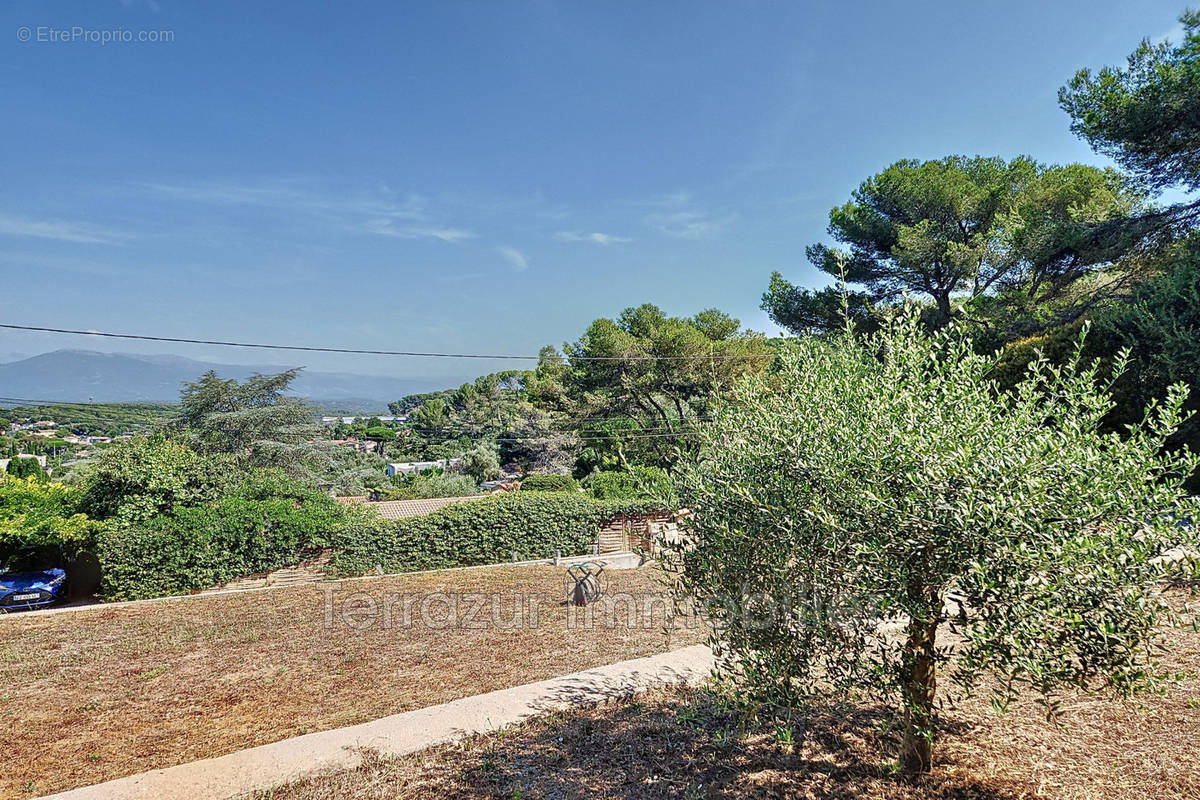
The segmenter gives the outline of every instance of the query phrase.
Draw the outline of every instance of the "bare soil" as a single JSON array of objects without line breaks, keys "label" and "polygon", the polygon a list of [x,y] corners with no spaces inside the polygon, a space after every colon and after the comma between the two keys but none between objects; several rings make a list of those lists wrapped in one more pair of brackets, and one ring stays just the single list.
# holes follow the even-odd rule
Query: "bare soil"
[{"label": "bare soil", "polygon": [[590,626],[565,604],[563,570],[547,567],[498,567],[395,577],[112,607],[97,606],[67,613],[14,615],[0,620],[0,797],[30,797],[223,754],[310,732],[350,725],[413,709],[697,643],[705,638],[703,630],[684,627],[667,638],[661,589],[648,569],[608,572],[610,604],[597,606]]}]

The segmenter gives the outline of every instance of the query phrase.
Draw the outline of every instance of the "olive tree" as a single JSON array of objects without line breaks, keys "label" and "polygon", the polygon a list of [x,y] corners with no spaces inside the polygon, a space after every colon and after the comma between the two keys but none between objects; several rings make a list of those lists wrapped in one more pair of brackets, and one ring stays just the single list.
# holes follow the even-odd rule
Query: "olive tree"
[{"label": "olive tree", "polygon": [[827,339],[803,338],[783,350],[776,373],[743,380],[702,432],[698,452],[678,470],[681,499],[695,512],[666,560],[678,573],[680,596],[701,604],[714,623],[713,643],[721,671],[755,702],[793,711],[814,698],[873,699],[895,708],[904,722],[899,767],[911,775],[930,770],[941,674],[958,696],[990,672],[998,705],[1028,688],[1053,711],[1056,689],[1107,686],[1126,694],[1152,683],[1156,675],[1151,646],[1164,622],[1179,619],[1157,595],[1160,582],[1171,569],[1192,569],[1197,534],[1177,521],[1195,514],[1180,486],[1198,460],[1188,453],[1164,454],[1163,442],[1181,421],[1184,390],[1179,386],[1124,435],[1101,432],[1100,423],[1113,404],[1096,382],[1096,368],[1076,358],[1063,367],[1036,360],[1014,392],[1000,392],[988,376],[995,360],[977,354],[953,326],[930,336],[909,313],[867,337],[849,332]]}]

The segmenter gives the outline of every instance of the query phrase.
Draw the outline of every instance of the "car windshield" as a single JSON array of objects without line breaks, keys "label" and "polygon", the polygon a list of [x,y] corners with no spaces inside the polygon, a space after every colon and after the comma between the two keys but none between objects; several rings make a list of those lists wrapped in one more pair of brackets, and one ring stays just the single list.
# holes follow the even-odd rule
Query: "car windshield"
[{"label": "car windshield", "polygon": [[58,553],[52,548],[25,548],[12,553],[0,563],[0,575],[43,571],[61,566]]}]

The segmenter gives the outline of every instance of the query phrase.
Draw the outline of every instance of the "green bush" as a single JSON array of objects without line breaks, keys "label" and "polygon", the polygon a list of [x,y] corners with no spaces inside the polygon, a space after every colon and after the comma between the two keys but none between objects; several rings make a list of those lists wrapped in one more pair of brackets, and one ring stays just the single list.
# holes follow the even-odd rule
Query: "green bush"
[{"label": "green bush", "polygon": [[574,478],[568,475],[542,474],[544,475],[531,475],[522,479],[520,487],[521,491],[562,492],[574,491],[578,488],[578,484]]},{"label": "green bush", "polygon": [[382,499],[389,500],[422,499],[466,496],[478,494],[478,485],[470,476],[459,473],[446,473],[439,470],[408,476],[396,481],[397,487],[382,492]]},{"label": "green bush", "polygon": [[41,480],[45,480],[47,476],[45,472],[36,458],[13,456],[7,465],[6,472],[14,478],[33,478]]},{"label": "green bush", "polygon": [[610,471],[593,473],[586,482],[593,496],[601,500],[629,500],[642,498],[666,501],[666,505],[673,505],[674,488],[670,477],[663,469],[652,466],[635,466],[627,471]]},{"label": "green bush", "polygon": [[367,520],[343,527],[335,538],[333,564],[338,573],[349,575],[365,574],[380,564],[386,572],[395,572],[497,563],[510,560],[514,551],[521,560],[552,557],[557,548],[564,554],[588,553],[603,522],[624,514],[646,513],[658,509],[655,503],[635,502],[602,502],[576,492],[515,492],[452,505],[424,516],[393,520]]},{"label": "green bush", "polygon": [[318,491],[272,478],[245,482],[216,502],[199,506],[183,507],[140,523],[124,526],[110,525],[99,534],[96,549],[103,573],[101,592],[109,600],[137,599],[185,593],[245,576],[295,564],[327,545],[333,533],[352,519],[352,513]]},{"label": "green bush", "polygon": [[138,437],[110,448],[97,457],[82,486],[84,493],[79,509],[95,519],[111,519],[123,526],[143,522],[181,506],[191,506],[215,500],[237,477],[228,457],[199,455],[180,439],[163,434],[147,438]]},{"label": "green bush", "polygon": [[38,545],[62,546],[69,555],[87,547],[91,541],[98,524],[78,511],[81,494],[80,489],[46,481],[44,477],[12,478],[0,480],[0,561],[22,547]]}]

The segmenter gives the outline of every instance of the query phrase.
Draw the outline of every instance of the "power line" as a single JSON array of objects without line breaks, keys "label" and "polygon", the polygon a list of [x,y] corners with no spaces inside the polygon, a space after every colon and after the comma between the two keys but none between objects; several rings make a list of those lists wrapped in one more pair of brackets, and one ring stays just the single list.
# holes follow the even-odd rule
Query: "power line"
[{"label": "power line", "polygon": [[[26,331],[148,341],[290,351],[438,358],[497,360],[540,360],[540,356],[534,355],[450,353],[379,350],[352,348],[270,344],[198,339],[139,334],[131,334],[0,323],[0,328]],[[773,352],[738,355],[678,356],[573,356],[569,358],[578,361],[705,361],[759,358],[774,358]]]},{"label": "power line", "polygon": [[[502,442],[543,441],[556,436],[571,436],[578,441],[606,441],[651,438],[667,438],[679,436],[695,435],[700,431],[697,427],[687,425],[674,429],[667,426],[653,426],[599,435],[604,430],[593,426],[585,426],[575,429],[547,429],[539,435],[491,437],[478,430],[466,429],[441,428],[428,432],[433,435],[442,435],[449,438],[464,437],[469,439]],[[119,425],[127,428],[134,429],[156,424],[152,422],[134,421],[98,415],[90,419],[66,423],[60,427],[69,428],[86,424],[105,425]],[[19,399],[23,402],[68,407],[84,408],[106,404],[68,403]],[[246,434],[249,429],[220,428],[212,431],[230,434]],[[0,403],[11,402],[17,399],[0,397]],[[315,422],[306,427],[319,427]],[[706,419],[696,419],[691,421],[710,421]]]}]

